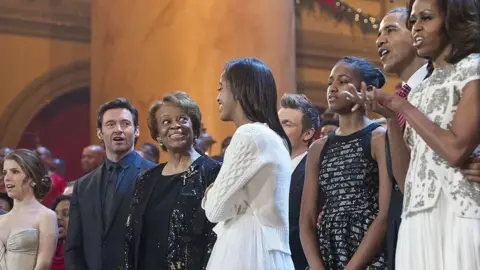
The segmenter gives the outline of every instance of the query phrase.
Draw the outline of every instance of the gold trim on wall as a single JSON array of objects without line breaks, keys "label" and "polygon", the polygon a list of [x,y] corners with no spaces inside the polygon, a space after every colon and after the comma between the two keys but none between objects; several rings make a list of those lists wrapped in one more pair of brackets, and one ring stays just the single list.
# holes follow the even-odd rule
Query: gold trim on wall
[{"label": "gold trim on wall", "polygon": [[354,56],[366,58],[376,65],[381,66],[375,44],[376,36],[370,35],[359,37],[332,34],[313,31],[305,31],[298,29],[296,37],[296,47],[297,67],[306,67],[330,70],[341,57],[348,56]]},{"label": "gold trim on wall", "polygon": [[85,0],[70,1],[50,0],[20,1],[18,0],[5,0],[0,2],[0,33],[5,33],[43,37],[84,42],[89,42],[91,30],[90,23],[90,2]]}]

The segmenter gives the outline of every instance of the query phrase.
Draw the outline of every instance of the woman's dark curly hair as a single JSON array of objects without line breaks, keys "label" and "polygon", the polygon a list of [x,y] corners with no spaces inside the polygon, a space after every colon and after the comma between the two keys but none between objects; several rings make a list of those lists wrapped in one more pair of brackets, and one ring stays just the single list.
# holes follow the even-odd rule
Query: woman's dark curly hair
[{"label": "woman's dark curly hair", "polygon": [[[480,53],[480,0],[437,0],[437,4],[440,11],[444,18],[444,29],[446,39],[451,43],[452,49],[450,53],[445,60],[451,64],[455,64],[472,53]],[[407,19],[407,28],[412,29],[410,17],[413,4],[417,0],[409,0],[407,6],[409,11],[409,15]]]}]

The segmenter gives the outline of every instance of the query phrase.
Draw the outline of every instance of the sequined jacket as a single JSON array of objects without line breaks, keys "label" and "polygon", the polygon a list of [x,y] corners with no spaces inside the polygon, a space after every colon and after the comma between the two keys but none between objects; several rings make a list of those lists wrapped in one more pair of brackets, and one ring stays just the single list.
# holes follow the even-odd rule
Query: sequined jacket
[{"label": "sequined jacket", "polygon": [[[407,122],[405,133],[405,138],[411,150],[411,156],[404,189],[404,201],[403,206],[404,216],[413,213],[434,208],[442,189],[454,211],[460,217],[480,219],[480,184],[468,181],[458,168],[451,167],[440,155],[433,151],[414,129]],[[468,82],[480,79],[480,54],[471,54],[460,61],[456,64],[434,70],[429,78],[413,89],[408,98],[410,103],[421,111],[440,127],[446,130],[450,129],[462,95],[462,90]],[[474,153],[479,154],[480,147]]]},{"label": "sequined jacket", "polygon": [[[205,190],[215,179],[222,164],[207,157],[200,157],[197,161],[189,167],[187,171],[178,176],[183,183],[182,190],[179,194],[170,215],[169,233],[167,239],[167,252],[166,259],[169,270],[196,270],[205,269],[216,239],[216,235],[212,230],[215,225],[206,219],[204,210],[200,207]],[[126,224],[125,247],[125,262],[121,269],[128,270],[138,269],[138,262],[143,223],[143,216],[156,181],[160,176],[165,164],[161,164],[138,176],[130,211]]]}]

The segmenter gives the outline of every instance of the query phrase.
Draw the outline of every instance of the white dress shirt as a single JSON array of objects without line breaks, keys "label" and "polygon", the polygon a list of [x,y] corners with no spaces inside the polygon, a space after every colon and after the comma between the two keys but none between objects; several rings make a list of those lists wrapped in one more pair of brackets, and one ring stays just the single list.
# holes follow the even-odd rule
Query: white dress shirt
[{"label": "white dress shirt", "polygon": [[[413,91],[416,86],[417,86],[424,80],[428,73],[427,66],[429,64],[425,64],[420,68],[408,79],[407,84]],[[406,82],[402,82],[402,85],[406,84],[404,83]]]},{"label": "white dress shirt", "polygon": [[292,168],[292,174],[293,172],[301,161],[305,156],[307,153],[307,151],[305,151],[305,152],[299,155],[291,160]]}]

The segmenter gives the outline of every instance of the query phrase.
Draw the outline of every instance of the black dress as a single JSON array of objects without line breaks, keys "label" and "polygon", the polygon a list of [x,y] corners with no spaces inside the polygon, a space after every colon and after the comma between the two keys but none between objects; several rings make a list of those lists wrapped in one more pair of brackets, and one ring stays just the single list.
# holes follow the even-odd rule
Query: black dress
[{"label": "black dress", "polygon": [[[379,186],[379,176],[377,162],[371,157],[371,133],[380,125],[373,123],[367,127],[348,136],[340,136],[330,133],[321,154],[321,162],[319,176],[320,186],[326,197],[325,214],[322,223],[319,228],[319,242],[321,255],[327,269],[336,270],[344,269],[358,248],[367,230],[378,214],[379,206],[378,200]],[[366,269],[386,269],[386,265],[383,252],[366,265]]]},{"label": "black dress", "polygon": [[205,156],[201,156],[193,163],[185,173],[167,176],[161,175],[165,164],[161,164],[138,177],[135,193],[126,227],[125,262],[121,269],[138,270],[168,269],[173,270],[198,270],[205,269],[216,238],[215,234],[212,230],[214,225],[206,219],[204,211],[201,207],[201,202],[205,190],[215,179],[220,169],[221,164]]}]

